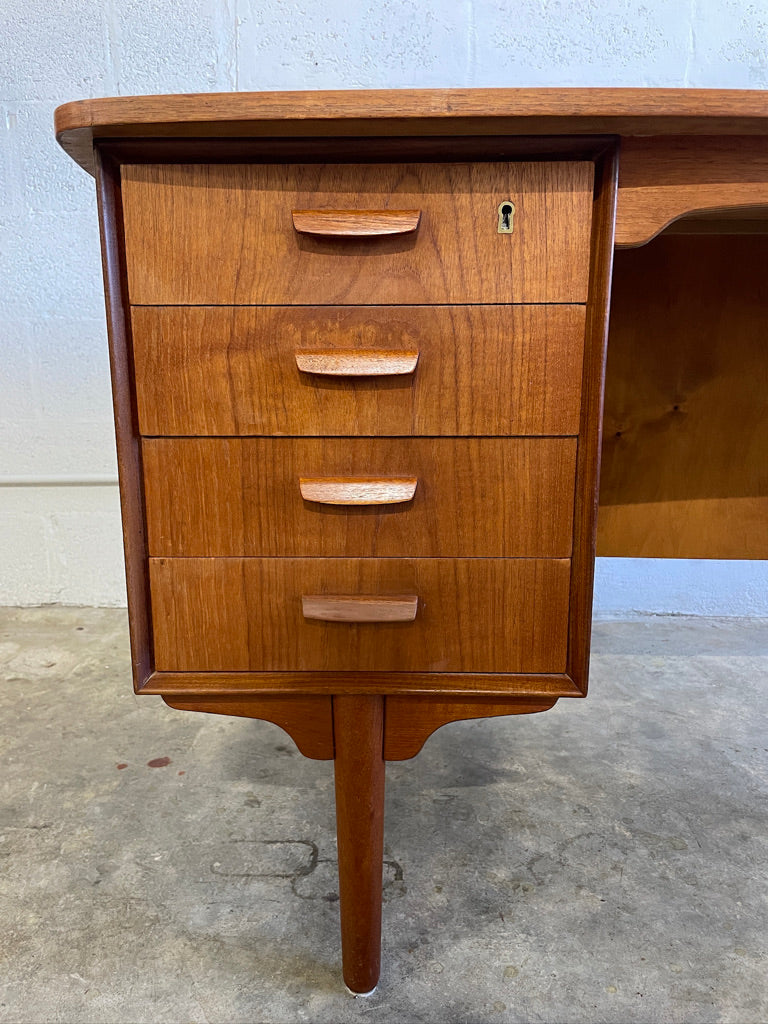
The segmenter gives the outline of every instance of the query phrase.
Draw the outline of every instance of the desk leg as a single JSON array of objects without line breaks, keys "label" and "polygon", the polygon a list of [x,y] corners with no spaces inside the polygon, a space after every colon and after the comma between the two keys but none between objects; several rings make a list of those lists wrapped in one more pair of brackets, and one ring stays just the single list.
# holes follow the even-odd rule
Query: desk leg
[{"label": "desk leg", "polygon": [[369,993],[377,985],[380,969],[384,790],[383,729],[384,698],[380,696],[333,696],[333,711],[335,751],[335,781],[343,974],[347,987],[355,993]]}]

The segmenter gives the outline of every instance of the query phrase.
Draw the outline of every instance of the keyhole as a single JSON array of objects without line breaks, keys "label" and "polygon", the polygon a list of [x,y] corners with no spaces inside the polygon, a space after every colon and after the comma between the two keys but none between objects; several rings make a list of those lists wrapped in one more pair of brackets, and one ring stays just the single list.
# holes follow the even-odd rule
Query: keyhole
[{"label": "keyhole", "polygon": [[515,211],[515,205],[510,201],[503,201],[498,208],[498,233],[511,233],[513,230],[513,219]]}]

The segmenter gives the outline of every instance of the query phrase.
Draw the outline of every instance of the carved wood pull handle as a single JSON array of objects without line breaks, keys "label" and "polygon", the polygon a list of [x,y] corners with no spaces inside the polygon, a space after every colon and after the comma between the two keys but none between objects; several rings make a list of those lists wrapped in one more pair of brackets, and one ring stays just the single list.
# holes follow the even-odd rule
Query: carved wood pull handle
[{"label": "carved wood pull handle", "polygon": [[302,611],[305,619],[352,623],[414,621],[418,606],[418,597],[414,595],[383,596],[375,595],[302,595]]},{"label": "carved wood pull handle", "polygon": [[295,352],[297,367],[303,372],[317,375],[332,376],[382,376],[412,374],[418,363],[419,354],[417,350],[390,351],[384,350],[351,350],[333,349]]},{"label": "carved wood pull handle", "polygon": [[305,500],[326,504],[339,505],[380,505],[407,502],[413,498],[417,485],[417,478],[380,478],[358,477],[356,478],[300,478],[299,483],[302,496]]},{"label": "carved wood pull handle", "polygon": [[418,229],[421,216],[421,210],[292,210],[292,217],[295,230],[299,233],[317,236],[334,236],[360,238],[408,234]]}]

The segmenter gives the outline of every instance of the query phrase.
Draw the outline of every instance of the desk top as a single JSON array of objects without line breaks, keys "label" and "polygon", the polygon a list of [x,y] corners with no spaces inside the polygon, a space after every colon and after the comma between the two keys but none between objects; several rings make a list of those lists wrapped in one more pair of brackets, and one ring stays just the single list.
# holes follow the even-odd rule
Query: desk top
[{"label": "desk top", "polygon": [[63,104],[55,112],[55,127],[59,144],[83,167],[93,174],[93,138],[187,138],[297,136],[463,135],[467,134],[652,136],[657,135],[768,135],[768,92],[758,90],[587,88],[499,88],[491,89],[356,90],[194,94],[87,99]]}]

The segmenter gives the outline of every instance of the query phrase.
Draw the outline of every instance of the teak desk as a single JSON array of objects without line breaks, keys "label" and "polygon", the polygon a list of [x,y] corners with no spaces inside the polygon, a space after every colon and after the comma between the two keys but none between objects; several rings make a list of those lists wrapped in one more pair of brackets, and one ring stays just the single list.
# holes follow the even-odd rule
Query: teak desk
[{"label": "teak desk", "polygon": [[461,719],[542,711],[587,691],[594,549],[613,556],[768,557],[768,386],[763,325],[768,187],[768,95],[758,92],[534,89],[196,95],[70,102],[56,112],[57,139],[97,181],[106,288],[135,689],[182,709],[267,719],[284,728],[307,757],[335,760],[343,977],[354,992],[371,991],[379,975],[384,761],[412,758],[438,726]]}]

